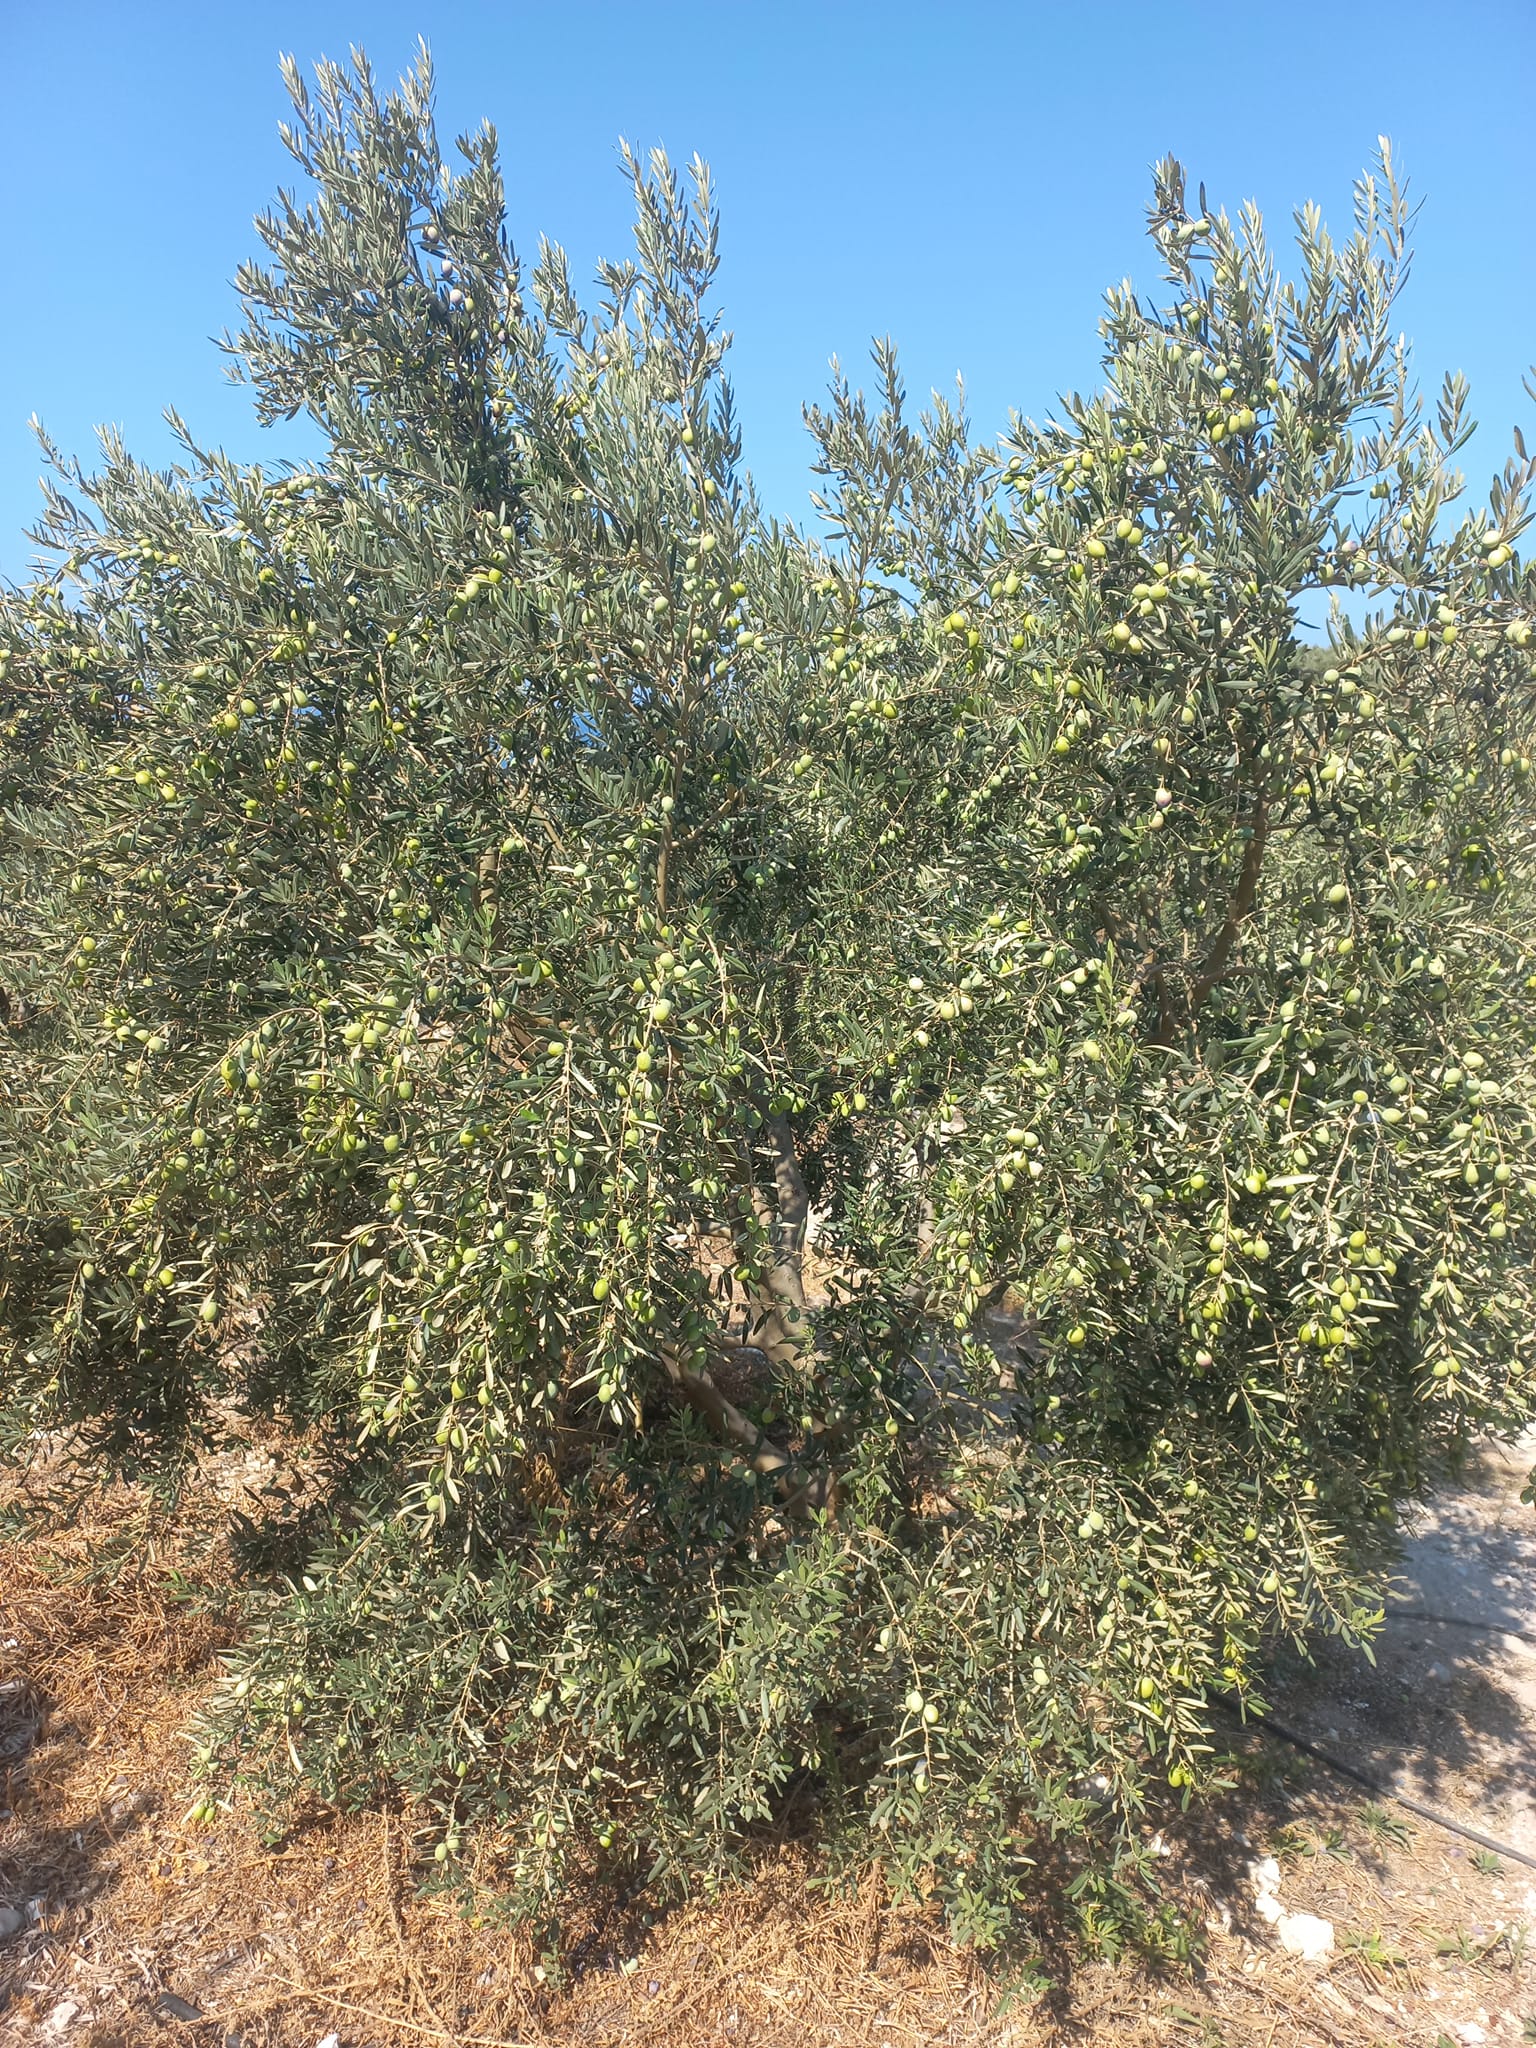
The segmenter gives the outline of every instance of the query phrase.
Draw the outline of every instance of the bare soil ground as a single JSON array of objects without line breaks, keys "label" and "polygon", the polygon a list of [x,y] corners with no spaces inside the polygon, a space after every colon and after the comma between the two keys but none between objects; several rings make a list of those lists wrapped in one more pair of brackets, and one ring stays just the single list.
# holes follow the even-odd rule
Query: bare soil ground
[{"label": "bare soil ground", "polygon": [[1536,1511],[1518,1497],[1536,1454],[1536,1434],[1518,1446],[1484,1449],[1459,1486],[1447,1489],[1412,1518],[1399,1571],[1389,1588],[1384,1628],[1373,1647],[1375,1663],[1338,1651],[1321,1655],[1314,1667],[1281,1671],[1273,1705],[1280,1720],[1421,1800],[1461,1815],[1536,1858]]},{"label": "bare soil ground", "polygon": [[[1063,1946],[1044,1882],[1031,1972],[995,1972],[950,1948],[934,1915],[890,1904],[874,1886],[840,1899],[810,1885],[811,1853],[792,1840],[766,1845],[754,1884],[656,1918],[594,1900],[565,1984],[542,1982],[527,1944],[485,1918],[415,1894],[409,1816],[313,1814],[272,1849],[242,1809],[199,1824],[186,1735],[232,1635],[217,1601],[227,1497],[283,1485],[283,1474],[260,1458],[171,1526],[126,1491],[67,1534],[0,1552],[0,2041],[75,2048],[420,2048],[435,2041],[473,2048],[690,2048],[703,2042],[741,2048],[1035,2048],[1035,2044],[1387,2048],[1459,2048],[1536,2039],[1536,1871],[1407,1815],[1266,1736],[1235,1735],[1234,1790],[1197,1814],[1160,1818],[1166,1881],[1205,1929],[1205,1955],[1188,1971],[1083,1962]],[[1325,1749],[1536,1856],[1536,1516],[1516,1498],[1528,1454],[1488,1457],[1423,1516],[1410,1541],[1374,1665],[1345,1651],[1278,1673],[1277,1716]],[[1315,1962],[1285,1951],[1251,1876],[1264,1857],[1280,1908],[1329,1921],[1333,1947]]]}]

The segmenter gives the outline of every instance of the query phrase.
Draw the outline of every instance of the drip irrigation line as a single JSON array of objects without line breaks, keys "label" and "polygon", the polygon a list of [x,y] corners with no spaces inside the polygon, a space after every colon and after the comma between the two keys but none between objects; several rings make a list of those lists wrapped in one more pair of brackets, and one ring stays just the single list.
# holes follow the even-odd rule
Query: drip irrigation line
[{"label": "drip irrigation line", "polygon": [[1281,1740],[1380,1798],[1391,1800],[1416,1816],[1503,1858],[1536,1870],[1536,1856],[1499,1840],[1479,1830],[1451,1818],[1379,1780],[1357,1767],[1337,1758],[1267,1715],[1256,1716],[1247,1724]]},{"label": "drip irrigation line", "polygon": [[1425,1609],[1405,1607],[1389,1603],[1385,1610],[1386,1618],[1413,1619],[1475,1631],[1495,1633],[1536,1648],[1536,1635],[1495,1622],[1445,1615]]}]

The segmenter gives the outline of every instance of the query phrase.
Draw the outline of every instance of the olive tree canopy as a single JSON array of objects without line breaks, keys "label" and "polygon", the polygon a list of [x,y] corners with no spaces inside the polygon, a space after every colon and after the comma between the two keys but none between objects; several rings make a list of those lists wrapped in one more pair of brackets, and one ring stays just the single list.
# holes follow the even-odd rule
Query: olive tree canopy
[{"label": "olive tree canopy", "polygon": [[[803,532],[766,516],[746,476],[711,288],[718,232],[707,171],[632,159],[636,246],[580,304],[559,249],[515,257],[489,128],[442,161],[425,61],[387,96],[361,61],[290,82],[300,191],[265,215],[232,354],[265,422],[307,415],[323,454],[273,474],[195,447],[157,474],[108,436],[93,473],[59,459],[42,534],[59,566],[1,604],[0,1384],[12,1452],[72,1446],[86,1470],[177,1476],[199,1451],[276,1416],[314,1446],[319,1495],[269,1584],[204,1753],[213,1766],[351,1801],[403,1786],[450,1873],[464,1860],[531,1911],[596,1862],[676,1885],[723,1872],[791,1785],[814,1788],[830,1854],[939,1891],[967,1939],[1000,1937],[1045,1834],[1076,1829],[1131,1857],[1148,1788],[1201,1784],[1218,1696],[1254,1704],[1269,1639],[1366,1626],[1396,1505],[1472,1434],[1532,1417],[1531,614],[1523,449],[1479,510],[1458,505],[1465,387],[1421,407],[1392,320],[1407,260],[1405,196],[1385,152],[1340,243],[1304,208],[1288,275],[1250,207],[1229,219],[1160,165],[1148,220],[1163,287],[1108,295],[1102,389],[982,446],[949,402],[912,417],[891,350],[809,412],[820,520]],[[1313,649],[1296,620],[1321,585],[1363,594]],[[1096,1863],[1081,1898],[1102,1926],[1124,1895]]]}]

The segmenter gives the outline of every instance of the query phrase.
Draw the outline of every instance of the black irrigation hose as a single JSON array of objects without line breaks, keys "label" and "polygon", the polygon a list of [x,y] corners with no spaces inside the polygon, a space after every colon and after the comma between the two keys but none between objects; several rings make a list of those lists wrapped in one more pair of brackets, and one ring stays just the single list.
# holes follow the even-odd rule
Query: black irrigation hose
[{"label": "black irrigation hose", "polygon": [[1498,1623],[1444,1615],[1427,1610],[1389,1604],[1385,1611],[1386,1617],[1418,1620],[1475,1631],[1496,1633],[1536,1648],[1536,1635]]},{"label": "black irrigation hose", "polygon": [[1369,1774],[1335,1757],[1268,1716],[1256,1716],[1247,1724],[1281,1740],[1379,1797],[1393,1801],[1418,1817],[1473,1843],[1483,1849],[1536,1871],[1536,1856],[1509,1845],[1451,1818],[1374,1778]]}]

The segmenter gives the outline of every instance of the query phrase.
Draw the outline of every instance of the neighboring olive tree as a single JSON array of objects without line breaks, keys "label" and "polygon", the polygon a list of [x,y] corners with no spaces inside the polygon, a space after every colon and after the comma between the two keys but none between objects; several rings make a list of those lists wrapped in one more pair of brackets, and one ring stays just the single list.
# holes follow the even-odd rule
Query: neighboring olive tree
[{"label": "neighboring olive tree", "polygon": [[[1104,391],[982,449],[943,402],[913,424],[886,348],[873,404],[843,382],[812,412],[822,537],[767,520],[746,481],[710,287],[717,237],[706,172],[633,162],[637,249],[583,312],[556,248],[525,273],[508,245],[491,131],[442,164],[424,64],[385,98],[360,60],[293,90],[292,150],[312,189],[260,221],[271,264],[240,273],[246,325],[230,345],[266,422],[307,414],[324,456],[278,477],[197,449],[155,474],[109,439],[94,475],[61,463],[42,533],[61,566],[2,605],[0,1330],[10,1443],[174,1481],[198,1450],[279,1416],[313,1444],[321,1491],[287,1578],[264,1594],[205,1754],[341,1802],[408,1793],[443,1862],[542,1910],[574,1869],[615,1865],[670,1887],[727,1872],[791,1788],[811,1788],[831,1856],[939,1894],[964,1938],[998,1940],[1049,1835],[1076,1831],[1134,1858],[1144,1800],[1208,1774],[1216,1695],[1254,1705],[1271,1640],[1367,1626],[1396,1506],[1474,1434],[1531,1418],[1536,1171],[1530,753],[1533,580],[1515,555],[1531,470],[1520,453],[1481,512],[1451,518],[1466,393],[1454,378],[1426,424],[1390,324],[1406,259],[1404,198],[1385,155],[1342,245],[1301,213],[1297,283],[1276,271],[1257,218],[1190,209],[1177,165],[1159,167],[1150,219],[1169,303],[1109,295]],[[1323,584],[1371,598],[1335,614],[1329,652],[1299,644],[1296,607]],[[1078,1890],[1101,1932],[1124,1894],[1099,1855]]]}]

